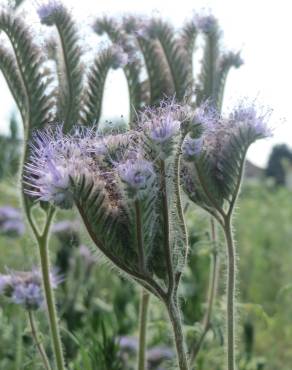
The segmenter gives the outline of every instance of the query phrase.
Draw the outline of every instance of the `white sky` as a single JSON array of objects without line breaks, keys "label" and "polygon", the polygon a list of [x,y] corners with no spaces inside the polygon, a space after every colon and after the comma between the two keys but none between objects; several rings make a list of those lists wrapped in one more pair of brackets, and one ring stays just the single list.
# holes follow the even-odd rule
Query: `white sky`
[{"label": "white sky", "polygon": [[[133,0],[64,0],[64,3],[72,9],[73,15],[81,20],[92,21],[94,15],[99,16],[105,14],[111,15],[127,13],[157,14],[171,21],[174,25],[179,27],[186,18],[191,17],[193,10],[199,11],[203,8],[211,9],[213,14],[217,17],[224,32],[223,42],[227,49],[241,50],[245,63],[239,70],[233,70],[229,75],[225,94],[224,109],[227,109],[243,97],[256,98],[259,103],[272,108],[274,112],[271,118],[271,125],[275,128],[273,139],[262,141],[253,145],[248,154],[249,159],[259,165],[265,165],[268,155],[273,144],[285,142],[292,147],[292,111],[290,107],[292,79],[292,68],[291,23],[292,2],[285,0],[181,0],[177,2],[168,0],[149,0],[145,1]],[[126,85],[122,73],[114,72],[107,83],[107,89],[104,106],[104,115],[109,116],[126,114],[128,106],[127,101]],[[5,89],[1,76],[0,83],[0,129],[5,130],[6,121],[12,108],[12,99]],[[5,0],[0,0],[1,4]]]}]

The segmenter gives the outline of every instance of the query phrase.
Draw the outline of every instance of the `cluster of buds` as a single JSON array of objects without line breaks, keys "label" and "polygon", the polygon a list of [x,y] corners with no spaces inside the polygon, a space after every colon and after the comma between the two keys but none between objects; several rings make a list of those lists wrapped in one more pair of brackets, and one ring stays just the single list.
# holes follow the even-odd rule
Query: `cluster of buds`
[{"label": "cluster of buds", "polygon": [[[137,216],[133,216],[134,203],[141,203],[141,212],[147,209],[147,215],[152,214],[152,221],[157,221],[152,234],[151,244],[146,254],[150,258],[154,257],[155,235],[159,235],[159,226],[161,198],[166,190],[160,187],[165,186],[171,189],[175,179],[175,172],[171,167],[175,165],[174,157],[182,150],[183,156],[181,176],[185,190],[191,199],[202,205],[202,200],[210,207],[203,190],[211,193],[215,190],[216,197],[220,198],[219,203],[232,197],[233,185],[241,175],[237,169],[242,167],[247,148],[255,140],[268,136],[270,132],[266,125],[266,115],[257,113],[255,106],[242,104],[233,110],[227,118],[223,118],[209,101],[205,103],[191,114],[189,109],[169,100],[156,108],[146,108],[139,117],[137,128],[123,133],[102,135],[93,130],[76,128],[72,134],[62,134],[62,128],[36,133],[31,147],[32,153],[29,161],[25,167],[25,180],[27,194],[62,208],[69,208],[76,204],[87,226],[92,224],[95,234],[99,235],[106,231],[103,227],[110,224],[119,225],[118,233],[125,233],[120,241],[120,248],[127,257],[131,257],[137,271],[137,259],[135,221]],[[118,250],[113,240],[112,249]],[[101,221],[99,225],[93,217]],[[129,245],[133,245],[132,255]],[[150,267],[150,261],[145,263]]]},{"label": "cluster of buds", "polygon": [[[208,100],[194,114],[193,122],[195,127],[200,126],[201,136],[195,137],[191,132],[186,138],[183,145],[183,151],[184,163],[182,176],[185,189],[189,196],[196,202],[200,203],[204,200],[206,203],[206,192],[213,193],[213,197],[217,199],[217,205],[222,204],[223,200],[230,200],[233,196],[242,175],[243,165],[247,150],[254,141],[271,136],[271,131],[267,125],[268,112],[259,113],[254,103],[249,104],[245,102],[240,103],[227,117],[221,116],[212,103]],[[206,205],[211,208],[211,203]]]},{"label": "cluster of buds", "polygon": [[[37,270],[33,270],[28,272],[11,271],[7,274],[0,274],[0,294],[8,298],[10,302],[19,305],[23,306],[26,310],[36,310],[44,307],[44,300],[41,273]],[[55,288],[60,283],[60,279],[54,274],[52,272],[50,276],[52,287]]]}]

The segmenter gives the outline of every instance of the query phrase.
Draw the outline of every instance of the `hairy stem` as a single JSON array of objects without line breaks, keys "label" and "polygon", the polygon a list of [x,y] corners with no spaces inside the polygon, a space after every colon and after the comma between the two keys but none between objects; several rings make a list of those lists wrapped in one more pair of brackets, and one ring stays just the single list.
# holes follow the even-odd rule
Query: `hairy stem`
[{"label": "hairy stem", "polygon": [[227,370],[235,370],[235,311],[234,307],[235,295],[235,282],[236,264],[234,243],[233,241],[231,225],[231,218],[227,216],[224,228],[224,232],[226,241],[227,249],[228,260],[227,281]]},{"label": "hairy stem", "polygon": [[166,304],[168,311],[169,316],[172,326],[177,355],[178,362],[179,368],[181,370],[189,370],[188,360],[187,357],[185,345],[184,341],[184,337],[182,327],[181,317],[177,302],[176,303],[173,299],[167,303]]},{"label": "hairy stem", "polygon": [[144,243],[143,232],[142,221],[141,206],[139,200],[136,200],[135,203],[136,224],[136,231],[137,243],[138,251],[139,267],[141,272],[144,272],[145,268],[146,268],[145,263]]},{"label": "hairy stem", "polygon": [[141,292],[139,319],[139,341],[138,358],[138,362],[137,369],[140,370],[145,370],[146,368],[146,364],[147,330],[147,325],[148,313],[150,298],[150,293],[143,288],[142,288]]},{"label": "hairy stem", "polygon": [[31,329],[31,333],[33,338],[35,342],[35,344],[38,350],[43,363],[45,369],[47,370],[51,370],[51,367],[47,356],[44,348],[38,337],[38,334],[36,325],[33,314],[31,311],[28,311],[28,316]]},{"label": "hairy stem", "polygon": [[169,281],[168,288],[168,295],[172,294],[174,289],[174,278],[172,258],[171,254],[170,237],[170,232],[169,211],[167,195],[166,176],[165,162],[162,159],[160,163],[161,175],[161,182],[162,202],[162,206],[164,229],[164,251],[165,255]]},{"label": "hairy stem", "polygon": [[30,212],[26,207],[27,217],[30,223],[32,230],[37,241],[40,255],[41,271],[44,290],[48,314],[51,337],[56,365],[58,370],[65,370],[65,366],[60,335],[53,291],[51,284],[50,275],[50,268],[48,248],[49,229],[53,218],[54,213],[54,209],[52,207],[49,211],[44,228],[44,229],[41,235],[35,227],[35,223]]},{"label": "hairy stem", "polygon": [[192,351],[191,355],[190,362],[193,365],[195,361],[203,343],[206,335],[210,328],[212,311],[213,309],[214,302],[216,295],[219,276],[220,264],[219,256],[217,250],[216,251],[217,235],[213,217],[210,221],[211,231],[211,238],[213,245],[213,249],[211,257],[211,263],[210,272],[208,293],[207,302],[207,309],[203,321],[203,330],[198,340],[194,345]]},{"label": "hairy stem", "polygon": [[19,316],[16,323],[16,331],[15,350],[15,361],[14,363],[15,369],[20,369],[22,365],[23,357],[23,322],[21,317]]}]

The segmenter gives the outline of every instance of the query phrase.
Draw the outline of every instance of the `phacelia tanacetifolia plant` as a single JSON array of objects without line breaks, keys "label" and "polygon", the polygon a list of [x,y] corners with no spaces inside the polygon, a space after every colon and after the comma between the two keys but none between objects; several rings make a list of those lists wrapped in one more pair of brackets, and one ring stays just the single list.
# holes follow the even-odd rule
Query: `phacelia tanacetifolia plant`
[{"label": "phacelia tanacetifolia plant", "polygon": [[182,181],[184,189],[191,200],[212,215],[223,228],[226,242],[227,266],[227,277],[226,338],[227,370],[235,370],[235,300],[236,278],[236,254],[232,232],[232,218],[234,209],[239,192],[244,169],[244,164],[247,151],[250,145],[257,140],[268,137],[272,134],[266,123],[270,112],[255,108],[255,103],[242,102],[233,110],[227,118],[222,117],[214,106],[211,101],[207,101],[199,108],[194,116],[194,123],[200,124],[202,132],[199,137],[191,133],[186,137],[183,147]]},{"label": "phacelia tanacetifolia plant", "polygon": [[[31,333],[43,364],[44,368],[47,370],[51,370],[51,366],[41,339],[39,336],[39,332],[35,318],[34,312],[46,307],[42,284],[42,274],[38,269],[34,269],[31,271],[9,271],[5,274],[0,274],[0,296],[3,296],[9,303],[21,306],[21,307],[27,311],[29,324],[31,329]],[[50,271],[50,282],[52,287],[56,288],[61,281],[60,277]]]},{"label": "phacelia tanacetifolia plant", "polygon": [[26,190],[29,195],[58,207],[68,209],[75,204],[93,241],[113,265],[161,300],[166,306],[173,328],[178,358],[179,368],[183,370],[190,369],[185,348],[177,293],[187,254],[187,235],[181,203],[181,184],[191,200],[210,213],[223,228],[226,238],[228,261],[227,304],[227,344],[228,370],[234,370],[234,302],[235,280],[235,255],[231,224],[232,214],[240,187],[246,152],[251,143],[270,134],[265,122],[266,114],[258,114],[254,105],[241,105],[233,110],[227,118],[223,118],[208,101],[191,116],[188,108],[168,100],[155,109],[147,108],[140,114],[137,127],[124,133],[101,135],[95,130],[76,127],[70,134],[63,134],[61,125],[36,133],[32,146],[32,154],[25,168]]},{"label": "phacelia tanacetifolia plant", "polygon": [[181,128],[188,118],[185,109],[173,102],[161,104],[158,108],[145,110],[141,116],[136,129],[120,134],[101,136],[95,130],[75,128],[72,133],[65,135],[60,127],[36,133],[32,146],[32,154],[25,167],[26,191],[30,195],[61,208],[69,208],[75,204],[93,241],[113,265],[163,301],[167,308],[173,328],[180,369],[185,370],[189,368],[185,349],[177,293],[180,279],[187,255],[187,240],[182,211],[179,179],[181,146],[184,135]]}]

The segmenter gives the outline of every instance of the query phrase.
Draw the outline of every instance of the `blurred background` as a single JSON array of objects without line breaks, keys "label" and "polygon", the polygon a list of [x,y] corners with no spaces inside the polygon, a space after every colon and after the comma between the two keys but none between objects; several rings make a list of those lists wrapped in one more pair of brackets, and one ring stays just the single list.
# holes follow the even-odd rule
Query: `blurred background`
[{"label": "blurred background", "polygon": [[[168,2],[161,0],[142,2],[131,0],[109,0],[100,2],[64,0],[80,24],[89,26],[96,16],[109,15],[119,16],[125,12],[162,16],[178,27],[197,10],[208,9],[217,17],[224,32],[224,44],[227,49],[242,50],[244,65],[238,70],[232,70],[228,78],[223,109],[226,113],[238,100],[247,96],[272,109],[271,124],[274,129],[274,137],[253,146],[249,152],[240,201],[235,220],[235,225],[239,259],[238,304],[239,327],[238,346],[240,370],[291,370],[292,356],[292,273],[292,226],[292,168],[290,90],[292,79],[290,68],[292,61],[290,42],[290,21],[289,2],[283,0],[273,1],[229,0]],[[59,212],[52,231],[51,246],[52,264],[64,278],[57,292],[58,308],[62,322],[65,351],[72,369],[84,369],[84,362],[93,370],[132,370],[137,349],[137,325],[139,292],[132,284],[112,272],[93,248],[74,211],[65,213]],[[30,269],[38,263],[37,251],[20,209],[19,160],[22,148],[22,132],[19,115],[4,79],[0,73],[0,273],[4,273],[6,267],[21,270]],[[211,248],[207,216],[196,208],[189,207],[187,215],[191,246],[188,266],[182,283],[182,307],[188,342],[199,336],[204,314],[210,262]],[[0,369],[11,370],[19,369],[34,370],[41,369],[25,320],[25,311],[0,301]],[[174,354],[165,315],[159,303],[153,298],[150,313],[148,362],[150,369],[172,369]],[[212,325],[198,359],[198,370],[223,370],[224,297],[224,283],[219,289]],[[128,95],[123,71],[111,71],[107,81],[102,120],[127,119]],[[39,31],[36,35],[42,40],[43,36],[35,10],[39,2],[26,0],[19,8]],[[44,315],[40,312],[38,318],[44,333],[48,330]],[[92,44],[85,29],[84,38],[89,50],[99,47]],[[222,253],[222,276],[224,276],[224,253]]]}]

